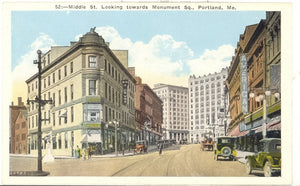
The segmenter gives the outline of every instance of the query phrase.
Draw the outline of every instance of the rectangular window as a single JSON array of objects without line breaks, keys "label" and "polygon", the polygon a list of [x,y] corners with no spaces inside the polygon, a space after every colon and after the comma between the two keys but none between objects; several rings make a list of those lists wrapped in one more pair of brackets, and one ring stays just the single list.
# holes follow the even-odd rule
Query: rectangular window
[{"label": "rectangular window", "polygon": [[61,80],[61,70],[59,68],[58,73],[58,80]]},{"label": "rectangular window", "polygon": [[66,78],[67,74],[67,66],[64,66],[64,75]]},{"label": "rectangular window", "polygon": [[96,80],[89,80],[89,95],[96,95]]},{"label": "rectangular window", "polygon": [[84,121],[87,122],[100,122],[100,111],[101,105],[99,104],[84,104]]},{"label": "rectangular window", "polygon": [[55,112],[52,113],[53,119],[53,126],[55,126]]},{"label": "rectangular window", "polygon": [[70,90],[71,96],[70,94],[71,100],[72,101],[74,97],[72,96],[74,96],[73,89],[73,84],[71,84]]},{"label": "rectangular window", "polygon": [[75,121],[74,120],[74,109],[75,108],[71,107],[71,122]]},{"label": "rectangular window", "polygon": [[65,149],[69,148],[68,147],[68,134],[69,133],[65,132],[65,137],[64,135],[65,141]]},{"label": "rectangular window", "polygon": [[46,77],[44,80],[44,88],[46,88]]},{"label": "rectangular window", "polygon": [[59,125],[61,125],[61,119],[60,114],[61,116],[61,112],[60,110],[58,116],[59,114]]},{"label": "rectangular window", "polygon": [[34,128],[34,116],[32,116],[32,128]]},{"label": "rectangular window", "polygon": [[47,55],[48,59],[48,66],[50,63],[50,54]]},{"label": "rectangular window", "polygon": [[104,62],[105,60],[105,66],[104,67],[105,69],[103,70],[107,71],[107,60],[105,58]]},{"label": "rectangular window", "polygon": [[97,64],[96,60],[97,62],[96,57],[97,56],[89,56],[89,67],[92,68],[96,68]]},{"label": "rectangular window", "polygon": [[56,135],[55,134],[52,138],[53,149],[57,149]]},{"label": "rectangular window", "polygon": [[107,83],[105,83],[105,97],[107,100]]},{"label": "rectangular window", "polygon": [[67,124],[67,111],[66,114],[64,117],[64,124]]},{"label": "rectangular window", "polygon": [[50,125],[51,120],[50,113],[50,109],[48,112],[48,118],[49,116],[48,120],[49,118],[48,122]]},{"label": "rectangular window", "polygon": [[48,86],[50,86],[50,76],[48,76]]},{"label": "rectangular window", "polygon": [[70,73],[73,73],[73,62],[71,62],[70,65]]},{"label": "rectangular window", "polygon": [[58,148],[61,149],[61,136],[59,134],[58,141]]},{"label": "rectangular window", "polygon": [[30,130],[30,120],[31,118],[29,116],[28,121],[28,126]]},{"label": "rectangular window", "polygon": [[67,87],[64,88],[65,99],[65,103],[67,103]]},{"label": "rectangular window", "polygon": [[55,105],[55,93],[53,93],[52,101],[54,101],[52,103],[54,107]]},{"label": "rectangular window", "polygon": [[55,83],[55,73],[52,74],[53,79],[53,83]]},{"label": "rectangular window", "polygon": [[58,99],[59,102],[59,106],[61,103],[61,90],[59,90],[59,101]]},{"label": "rectangular window", "polygon": [[26,134],[22,134],[22,141],[26,140]]}]

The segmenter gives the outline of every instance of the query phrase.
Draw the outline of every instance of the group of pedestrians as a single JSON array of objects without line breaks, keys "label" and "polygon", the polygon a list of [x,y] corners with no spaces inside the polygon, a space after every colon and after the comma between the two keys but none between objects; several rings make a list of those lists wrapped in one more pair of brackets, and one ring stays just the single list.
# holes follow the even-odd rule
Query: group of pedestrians
[{"label": "group of pedestrians", "polygon": [[85,148],[83,148],[83,151],[77,144],[77,148],[75,152],[75,157],[79,159],[81,158],[85,160],[88,159],[90,159],[92,155],[92,151],[93,151],[91,147]]}]

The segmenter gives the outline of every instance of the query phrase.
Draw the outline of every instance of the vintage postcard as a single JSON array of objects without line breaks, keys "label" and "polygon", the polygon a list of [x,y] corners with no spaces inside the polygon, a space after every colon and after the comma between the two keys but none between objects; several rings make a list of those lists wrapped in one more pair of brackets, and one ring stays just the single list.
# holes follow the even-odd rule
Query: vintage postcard
[{"label": "vintage postcard", "polygon": [[292,185],[292,83],[292,3],[184,2],[78,2],[11,2],[2,2],[2,91],[2,124],[2,184],[111,185],[221,185],[225,184],[234,185],[242,184],[255,185]]}]

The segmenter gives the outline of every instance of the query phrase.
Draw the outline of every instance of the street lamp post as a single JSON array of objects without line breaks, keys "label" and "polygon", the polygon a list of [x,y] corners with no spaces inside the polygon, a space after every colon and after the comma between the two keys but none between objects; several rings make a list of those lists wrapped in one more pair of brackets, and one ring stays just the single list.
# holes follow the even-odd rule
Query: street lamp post
[{"label": "street lamp post", "polygon": [[41,97],[41,62],[42,64],[41,57],[42,53],[41,50],[38,50],[37,52],[38,56],[38,60],[34,60],[33,64],[38,64],[38,96],[33,100],[27,100],[27,104],[35,102],[38,103],[38,133],[37,131],[38,139],[38,163],[37,168],[39,173],[43,172],[42,169],[42,154],[41,141],[42,143],[41,134],[42,134],[41,129],[41,122],[43,121],[47,121],[50,119],[42,119],[41,116],[41,107],[48,103],[51,104],[52,104],[52,99],[46,100],[42,100]]},{"label": "street lamp post", "polygon": [[[267,107],[268,103],[267,96],[269,96],[273,93],[269,90],[265,90],[264,92],[264,96],[263,94],[259,95],[256,98],[255,95],[255,93],[251,92],[250,95],[251,98],[255,98],[255,101],[259,102],[263,100],[263,117],[262,132],[263,138],[266,138],[267,134],[267,118],[268,112]],[[280,96],[278,92],[274,93],[275,98]]]}]

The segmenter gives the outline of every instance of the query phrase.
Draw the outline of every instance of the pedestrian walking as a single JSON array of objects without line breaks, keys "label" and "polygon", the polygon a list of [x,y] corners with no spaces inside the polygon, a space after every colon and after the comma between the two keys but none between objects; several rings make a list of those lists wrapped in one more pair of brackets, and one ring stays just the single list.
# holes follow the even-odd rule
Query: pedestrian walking
[{"label": "pedestrian walking", "polygon": [[159,155],[163,154],[162,153],[163,145],[161,142],[159,150]]},{"label": "pedestrian walking", "polygon": [[92,148],[90,147],[88,147],[88,159],[90,159],[92,154]]},{"label": "pedestrian walking", "polygon": [[88,155],[88,150],[85,148],[84,147],[82,154],[83,161],[84,160],[86,160]]},{"label": "pedestrian walking", "polygon": [[81,158],[81,150],[77,144],[77,147],[75,155],[76,158]]}]

